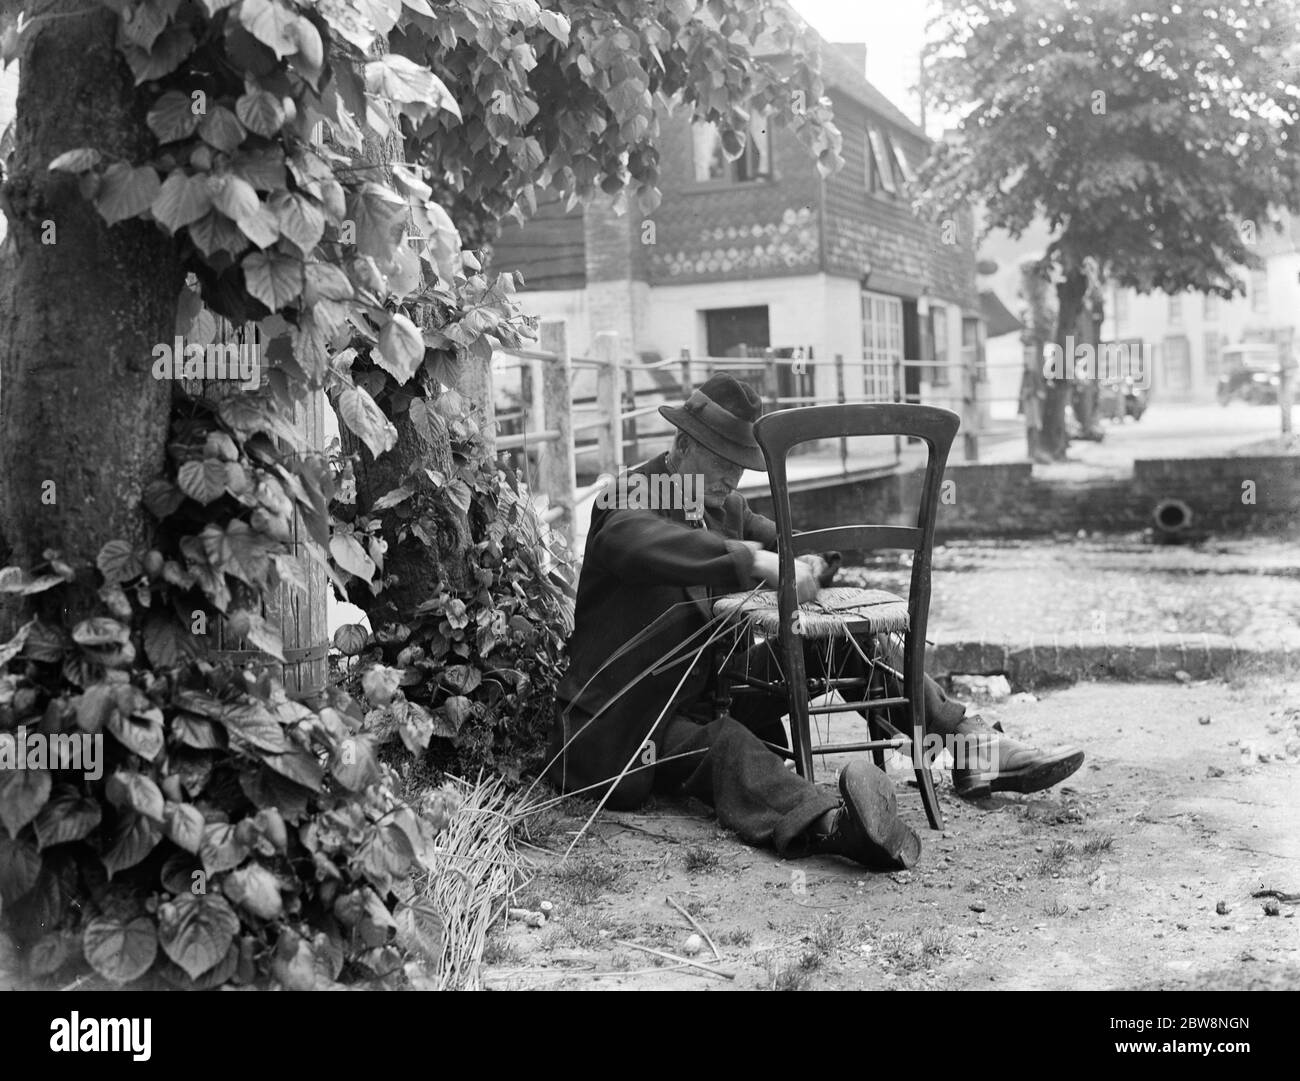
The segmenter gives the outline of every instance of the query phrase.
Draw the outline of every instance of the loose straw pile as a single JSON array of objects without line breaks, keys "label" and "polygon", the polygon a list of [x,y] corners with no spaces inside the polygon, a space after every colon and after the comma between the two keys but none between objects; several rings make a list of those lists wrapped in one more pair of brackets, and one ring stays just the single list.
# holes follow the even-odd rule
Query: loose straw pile
[{"label": "loose straw pile", "polygon": [[438,840],[439,862],[421,884],[421,892],[435,905],[445,924],[441,955],[434,967],[434,978],[440,990],[481,990],[481,965],[487,930],[523,877],[523,866],[512,844],[512,831],[525,812],[522,797],[509,793],[500,779],[480,780],[475,785],[463,781],[463,802]]}]

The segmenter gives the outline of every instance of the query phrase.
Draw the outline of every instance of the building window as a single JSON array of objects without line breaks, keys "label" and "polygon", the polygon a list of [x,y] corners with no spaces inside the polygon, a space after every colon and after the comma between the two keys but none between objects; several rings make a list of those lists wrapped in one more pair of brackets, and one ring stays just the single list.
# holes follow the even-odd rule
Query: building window
[{"label": "building window", "polygon": [[947,386],[950,381],[947,362],[949,358],[948,327],[947,307],[940,305],[931,305],[930,312],[932,336],[934,347],[934,360],[938,363],[931,369],[932,373],[930,381],[934,386]]},{"label": "building window", "polygon": [[1173,326],[1179,326],[1182,322],[1182,296],[1169,296],[1168,301],[1168,323]]},{"label": "building window", "polygon": [[1203,338],[1204,348],[1204,366],[1205,374],[1210,378],[1215,378],[1219,375],[1221,366],[1220,341],[1219,331],[1206,331]]},{"label": "building window", "polygon": [[1251,270],[1249,284],[1251,312],[1255,314],[1265,314],[1269,311],[1267,269]]},{"label": "building window", "polygon": [[1203,320],[1206,322],[1217,322],[1219,318],[1219,297],[1215,294],[1208,293],[1203,295]]},{"label": "building window", "polygon": [[895,370],[903,361],[903,310],[900,298],[864,291],[862,293],[862,323],[864,371],[864,394],[870,401],[891,401],[893,397]]},{"label": "building window", "polygon": [[751,118],[744,149],[738,158],[729,161],[724,147],[722,134],[714,124],[701,122],[693,125],[695,180],[700,183],[717,182],[746,182],[771,179],[770,140],[767,115],[755,114]]},{"label": "building window", "polygon": [[907,185],[915,180],[915,176],[901,148],[895,145],[885,132],[874,125],[867,125],[867,191],[877,194],[882,191],[889,195],[903,195]]}]

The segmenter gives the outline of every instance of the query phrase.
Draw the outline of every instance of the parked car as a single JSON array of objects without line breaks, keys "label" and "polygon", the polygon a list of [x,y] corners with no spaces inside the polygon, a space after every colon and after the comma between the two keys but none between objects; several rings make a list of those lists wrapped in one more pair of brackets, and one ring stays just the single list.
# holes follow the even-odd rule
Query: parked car
[{"label": "parked car", "polygon": [[1149,400],[1149,391],[1131,378],[1125,378],[1120,380],[1102,381],[1098,401],[1098,416],[1122,423],[1127,417],[1131,417],[1136,421],[1140,420],[1147,408]]},{"label": "parked car", "polygon": [[1280,376],[1278,348],[1274,343],[1245,343],[1224,347],[1222,354],[1223,373],[1219,377],[1217,388],[1217,401],[1224,407],[1236,399],[1252,404],[1275,404],[1278,400]]}]

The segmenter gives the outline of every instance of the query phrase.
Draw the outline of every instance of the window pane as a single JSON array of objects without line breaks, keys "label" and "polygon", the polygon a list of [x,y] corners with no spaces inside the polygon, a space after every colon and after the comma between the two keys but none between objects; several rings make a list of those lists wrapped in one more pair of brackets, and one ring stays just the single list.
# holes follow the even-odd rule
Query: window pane
[{"label": "window pane", "polygon": [[894,142],[893,147],[894,158],[901,176],[906,184],[914,184],[916,179],[915,174],[900,144]]},{"label": "window pane", "polygon": [[877,165],[880,184],[890,193],[896,193],[896,186],[888,153],[883,135],[875,127],[869,127],[868,132],[869,141],[873,152],[873,156]]},{"label": "window pane", "polygon": [[693,125],[693,144],[695,181],[702,182],[727,178],[729,174],[728,165],[724,155],[719,134],[714,124],[702,122]]}]

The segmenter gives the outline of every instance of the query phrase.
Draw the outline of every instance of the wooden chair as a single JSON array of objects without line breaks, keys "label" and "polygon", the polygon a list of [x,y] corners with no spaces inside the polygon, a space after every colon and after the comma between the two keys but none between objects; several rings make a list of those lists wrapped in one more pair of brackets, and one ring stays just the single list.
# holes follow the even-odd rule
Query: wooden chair
[{"label": "wooden chair", "polygon": [[[755,436],[766,460],[779,537],[779,589],[719,598],[713,611],[733,619],[747,631],[779,639],[780,680],[754,680],[745,673],[724,672],[720,694],[724,709],[731,693],[780,694],[788,700],[793,752],[772,748],[794,759],[799,775],[812,779],[814,755],[870,750],[881,767],[886,749],[911,746],[917,781],[930,826],[939,831],[943,822],[925,752],[924,649],[930,597],[932,549],[941,479],[961,419],[950,410],[911,404],[861,404],[786,409],[762,416],[755,425]],[[915,437],[928,445],[927,465],[915,525],[851,525],[794,533],[785,461],[792,447],[813,440],[867,435]],[[911,581],[907,599],[881,590],[824,588],[815,600],[798,607],[795,592],[795,556],[838,550],[868,551],[898,548],[912,552]],[[866,677],[808,676],[804,653],[805,639],[866,637],[875,645]],[[865,709],[870,714],[868,742],[811,744],[810,716]],[[902,672],[886,662],[879,642],[886,635],[902,636]],[[850,701],[810,707],[809,700],[834,689]]]}]

